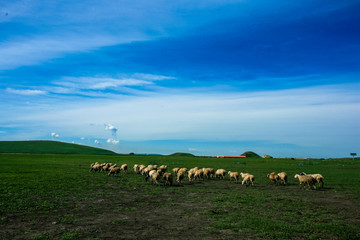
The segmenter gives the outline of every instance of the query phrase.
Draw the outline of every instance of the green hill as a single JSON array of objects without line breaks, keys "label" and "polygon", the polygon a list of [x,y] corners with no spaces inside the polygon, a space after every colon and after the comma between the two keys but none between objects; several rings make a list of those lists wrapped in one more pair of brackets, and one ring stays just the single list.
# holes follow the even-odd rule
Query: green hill
[{"label": "green hill", "polygon": [[177,152],[178,153],[174,153],[168,156],[174,156],[189,157],[195,157],[195,155],[189,153],[185,153]]},{"label": "green hill", "polygon": [[116,153],[108,150],[87,146],[69,143],[60,142],[56,141],[0,141],[0,153],[21,153],[44,154],[83,154],[106,155],[116,155]]},{"label": "green hill", "polygon": [[245,156],[247,158],[261,158],[259,155],[253,152],[249,151],[245,152],[240,156]]}]

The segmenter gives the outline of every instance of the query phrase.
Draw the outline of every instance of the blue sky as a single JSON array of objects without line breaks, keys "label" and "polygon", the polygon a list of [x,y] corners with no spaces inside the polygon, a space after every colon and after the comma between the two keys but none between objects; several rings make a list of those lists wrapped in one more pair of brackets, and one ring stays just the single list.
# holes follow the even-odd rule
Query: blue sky
[{"label": "blue sky", "polygon": [[299,0],[291,1],[247,0],[167,1],[163,0],[101,1],[0,1],[0,140],[57,140],[106,148],[121,153],[159,153],[188,152],[198,155],[237,155],[249,150],[278,157],[348,157],[350,152],[360,152],[360,30],[360,1],[317,1]]}]

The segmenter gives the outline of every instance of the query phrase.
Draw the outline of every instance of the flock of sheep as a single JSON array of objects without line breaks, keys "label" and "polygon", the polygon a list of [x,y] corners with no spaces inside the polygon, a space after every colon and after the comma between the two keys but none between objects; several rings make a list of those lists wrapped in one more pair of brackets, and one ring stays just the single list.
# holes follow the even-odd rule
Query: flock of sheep
[{"label": "flock of sheep", "polygon": [[[149,179],[155,184],[159,184],[162,179],[165,185],[173,185],[173,175],[176,179],[176,182],[180,184],[186,176],[189,182],[191,183],[198,180],[203,180],[215,178],[225,179],[226,174],[228,174],[230,181],[238,182],[240,177],[242,178],[242,185],[253,185],[255,178],[253,174],[227,171],[223,169],[217,169],[215,172],[213,168],[201,168],[195,167],[188,170],[187,168],[173,168],[171,173],[166,171],[168,170],[166,165],[156,166],[158,165],[147,165],[149,166],[135,164],[133,167],[134,173],[144,176],[146,181]],[[126,173],[128,169],[127,164],[122,164],[119,168],[117,164],[109,163],[104,163],[100,164],[97,162],[91,164],[89,172],[108,172],[108,176],[118,174],[122,171]],[[298,178],[300,185],[307,185],[309,189],[316,188],[316,182],[321,189],[324,184],[323,179],[325,178],[320,174],[307,174],[303,172],[294,176]],[[287,175],[285,172],[277,173],[274,172],[267,174],[267,178],[272,182],[276,184],[287,184]]]}]

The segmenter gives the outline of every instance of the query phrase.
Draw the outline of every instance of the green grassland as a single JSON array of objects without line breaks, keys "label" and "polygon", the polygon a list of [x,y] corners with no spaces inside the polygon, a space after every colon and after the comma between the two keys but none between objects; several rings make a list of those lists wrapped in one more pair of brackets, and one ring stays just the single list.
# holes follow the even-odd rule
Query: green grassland
[{"label": "green grassland", "polygon": [[[311,159],[269,159],[255,158],[233,159],[221,159],[205,157],[177,156],[140,156],[61,154],[4,154],[0,155],[0,239],[196,239],[360,239],[360,179],[359,175],[360,161],[348,159],[331,159],[327,160]],[[212,180],[198,181],[191,184],[186,180],[182,183],[170,187],[158,186],[145,181],[143,177],[134,173],[131,168],[135,164],[166,164],[170,170],[174,167],[203,167],[222,168],[233,171],[249,172],[255,175],[255,186],[246,186],[226,180]],[[320,173],[324,175],[325,188],[318,190],[309,190],[301,188],[293,175],[303,171],[309,173]],[[118,176],[109,176],[104,172],[88,172],[91,162],[127,163],[130,168],[128,173],[122,173]],[[272,185],[266,178],[266,174],[273,171],[279,172],[284,171],[289,174],[289,184],[285,186]]]}]

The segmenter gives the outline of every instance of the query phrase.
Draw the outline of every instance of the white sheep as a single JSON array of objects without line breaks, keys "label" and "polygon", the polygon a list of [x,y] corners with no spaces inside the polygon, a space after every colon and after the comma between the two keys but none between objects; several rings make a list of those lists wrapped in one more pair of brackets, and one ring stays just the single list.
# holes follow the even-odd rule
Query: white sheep
[{"label": "white sheep", "polygon": [[160,171],[161,169],[162,173],[165,173],[167,170],[167,166],[165,165],[161,165],[159,168]]},{"label": "white sheep", "polygon": [[224,179],[225,179],[226,171],[227,170],[221,169],[217,169],[215,173],[215,177],[218,178],[218,177]]},{"label": "white sheep", "polygon": [[311,176],[318,182],[319,188],[323,188],[324,184],[323,179],[325,178],[320,174],[306,174],[305,172],[301,172],[303,173],[300,173],[300,175],[304,175]]},{"label": "white sheep", "polygon": [[233,172],[229,171],[228,173],[230,177],[230,182],[233,178],[235,181],[236,182],[238,182],[239,177],[239,173],[237,172]]},{"label": "white sheep", "polygon": [[195,171],[194,174],[194,180],[201,179],[203,179],[203,170],[201,169],[199,169]]},{"label": "white sheep", "polygon": [[191,183],[194,179],[195,172],[193,171],[188,171],[188,175],[187,173],[189,181]]},{"label": "white sheep", "polygon": [[96,163],[92,163],[89,171],[90,172],[94,171],[97,172],[102,170],[100,169],[101,167],[99,163],[97,161]]},{"label": "white sheep", "polygon": [[139,165],[138,164],[134,164],[134,167],[133,168],[135,173],[138,174],[139,172]]},{"label": "white sheep", "polygon": [[175,180],[179,183],[181,183],[182,179],[183,180],[185,173],[184,171],[178,171],[177,176],[177,180]]},{"label": "white sheep", "polygon": [[163,174],[163,178],[165,181],[165,186],[168,184],[171,186],[173,182],[172,174],[167,172]]},{"label": "white sheep", "polygon": [[121,166],[121,170],[125,172],[126,173],[128,168],[127,164],[122,164]]},{"label": "white sheep", "polygon": [[314,185],[315,190],[316,188],[315,183],[316,179],[309,175],[303,175],[297,174],[293,177],[300,179],[299,180],[300,185],[305,184],[302,186],[306,187],[305,186],[306,183],[309,187],[310,190],[312,185],[313,187]]},{"label": "white sheep", "polygon": [[243,173],[241,172],[240,174],[242,178],[243,179],[242,184],[247,183],[245,184],[250,184],[250,182],[253,186],[254,183],[253,183],[255,179],[254,175],[247,173]]},{"label": "white sheep", "polygon": [[[159,179],[160,181],[161,176],[160,172],[162,171],[158,170],[152,170],[151,173],[151,179],[154,184],[159,184],[158,181]],[[153,172],[154,171],[156,172]]]},{"label": "white sheep", "polygon": [[207,179],[208,179],[214,176],[214,169],[212,168],[203,168],[203,177]]},{"label": "white sheep", "polygon": [[116,175],[114,174],[119,174],[120,172],[120,168],[118,167],[111,167],[109,171],[108,176],[112,175],[112,174]]},{"label": "white sheep", "polygon": [[283,185],[287,184],[287,176],[286,172],[282,172],[277,174],[279,177],[281,181],[281,183],[285,184]]},{"label": "white sheep", "polygon": [[173,168],[172,171],[173,171],[176,176],[177,174],[180,169],[181,168]]}]

